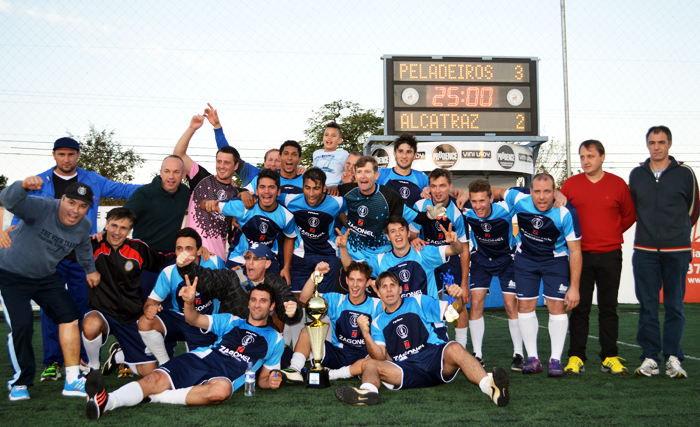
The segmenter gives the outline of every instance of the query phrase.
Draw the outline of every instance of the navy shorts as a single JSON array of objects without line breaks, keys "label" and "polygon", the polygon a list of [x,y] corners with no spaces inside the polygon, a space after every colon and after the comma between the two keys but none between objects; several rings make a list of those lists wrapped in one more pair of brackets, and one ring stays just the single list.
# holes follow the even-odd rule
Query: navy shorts
[{"label": "navy shorts", "polygon": [[41,307],[45,314],[51,318],[57,324],[70,323],[80,318],[80,312],[71,295],[62,281],[62,276],[58,271],[41,278],[31,278],[0,269],[0,293],[7,306],[13,305],[16,310],[29,309],[31,300]]},{"label": "navy shorts", "polygon": [[514,268],[514,263],[512,255],[508,255],[495,259],[488,258],[478,253],[471,255],[470,275],[469,279],[470,283],[470,290],[481,289],[490,289],[491,283],[493,277],[498,277],[501,287],[502,293],[516,295],[516,290]]},{"label": "navy shorts", "polygon": [[539,298],[540,281],[543,281],[543,297],[555,300],[564,300],[567,291],[569,287],[569,261],[567,257],[558,257],[545,260],[533,260],[521,255],[516,255],[514,264],[517,277],[516,288],[517,294],[517,298],[526,300]]},{"label": "navy shorts", "polygon": [[449,343],[437,345],[426,344],[426,348],[417,354],[399,362],[390,362],[402,370],[402,383],[398,386],[394,386],[390,384],[384,383],[387,388],[395,390],[430,387],[451,382],[459,374],[459,369],[449,378],[443,378],[443,354],[444,350]]},{"label": "navy shorts", "polygon": [[[156,358],[150,351],[144,343],[138,330],[137,320],[127,324],[123,324],[109,315],[96,310],[91,310],[86,315],[95,312],[101,316],[108,326],[108,330],[107,337],[110,333],[115,336],[124,354],[125,362],[136,365],[157,362]],[[106,337],[102,344],[103,345],[107,342]]]},{"label": "navy shorts", "polygon": [[245,373],[243,372],[236,374],[236,378],[229,377],[231,374],[225,365],[225,361],[220,360],[216,353],[210,352],[194,353],[190,352],[177,356],[156,369],[168,375],[172,389],[180,389],[202,384],[216,378],[224,378],[231,382],[233,391],[233,381]]},{"label": "navy shorts", "polygon": [[434,270],[435,280],[438,292],[443,291],[446,284],[444,283],[461,285],[462,269],[459,255],[449,257],[447,262]]},{"label": "navy shorts", "polygon": [[321,364],[324,367],[330,369],[339,369],[346,366],[350,366],[357,361],[367,357],[369,353],[350,347],[338,348],[328,341],[324,341],[324,355]]},{"label": "navy shorts", "polygon": [[335,284],[338,271],[339,259],[335,254],[329,255],[323,255],[305,254],[304,258],[294,255],[292,260],[290,272],[291,276],[291,288],[292,292],[297,293],[301,292],[305,284],[311,275],[315,270],[316,265],[320,262],[325,262],[329,264],[330,270],[324,277],[318,288],[319,293],[335,292]]},{"label": "navy shorts", "polygon": [[170,342],[185,341],[187,345],[188,351],[198,348],[211,346],[218,338],[216,334],[209,332],[208,333],[197,327],[187,324],[183,315],[174,311],[169,310],[165,311],[161,311],[157,316],[160,320],[165,330],[165,341]]}]

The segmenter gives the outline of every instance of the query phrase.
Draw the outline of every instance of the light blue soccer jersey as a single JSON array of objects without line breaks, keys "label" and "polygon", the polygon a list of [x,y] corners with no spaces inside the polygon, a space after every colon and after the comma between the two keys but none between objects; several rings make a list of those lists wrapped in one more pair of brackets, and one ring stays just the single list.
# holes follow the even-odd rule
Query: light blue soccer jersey
[{"label": "light blue soccer jersey", "polygon": [[205,357],[213,353],[217,354],[222,362],[228,364],[229,371],[233,373],[232,378],[236,378],[233,382],[234,391],[244,384],[244,378],[248,363],[252,363],[255,372],[263,365],[270,370],[279,369],[284,346],[284,340],[282,335],[269,326],[262,327],[252,326],[245,320],[230,314],[217,314],[207,316],[209,320],[209,329],[205,332],[212,332],[219,337],[215,343],[208,348],[199,348],[190,352],[201,358]]},{"label": "light blue soccer jersey", "polygon": [[381,185],[385,185],[399,193],[407,205],[412,207],[421,199],[420,195],[423,189],[429,186],[429,180],[426,174],[421,171],[411,169],[411,172],[407,177],[396,173],[393,168],[382,168],[378,170],[380,174],[376,182]]},{"label": "light blue soccer jersey", "polygon": [[402,304],[396,311],[390,314],[383,312],[378,315],[372,323],[371,332],[372,337],[376,344],[386,347],[388,353],[394,361],[402,361],[413,355],[417,354],[429,344],[438,345],[446,343],[435,334],[432,324],[442,322],[447,305],[447,301],[442,301],[422,295],[402,299]]},{"label": "light blue soccer jersey", "polygon": [[332,334],[332,343],[335,347],[361,351],[366,352],[366,348],[365,341],[358,325],[357,320],[360,315],[364,315],[368,316],[371,323],[382,311],[382,304],[379,298],[366,297],[365,301],[362,304],[356,305],[349,301],[349,295],[332,292],[323,295],[323,297],[328,303],[328,315],[331,321]]},{"label": "light blue soccer jersey", "polygon": [[244,263],[243,255],[252,243],[266,244],[276,255],[278,252],[278,237],[282,233],[289,238],[296,238],[297,234],[293,215],[280,204],[273,212],[264,211],[257,203],[251,210],[246,209],[241,200],[235,199],[219,204],[223,215],[236,217],[244,235],[230,254],[229,259],[240,264]]},{"label": "light blue soccer jersey", "polygon": [[392,251],[380,254],[375,257],[369,257],[364,260],[372,269],[372,277],[376,277],[384,271],[391,271],[398,275],[402,291],[400,297],[405,298],[412,296],[425,295],[438,299],[438,291],[435,279],[434,270],[445,263],[448,258],[445,253],[448,246],[426,246],[418,253],[412,247],[407,254],[402,257],[397,257]]},{"label": "light blue soccer jersey", "polygon": [[479,218],[472,209],[465,209],[465,216],[470,229],[471,253],[478,253],[490,259],[496,259],[512,254],[516,246],[516,239],[513,234],[512,219],[513,214],[510,208],[505,201],[497,202],[491,204],[491,215],[486,218]]},{"label": "light blue soccer jersey", "polygon": [[[162,270],[151,293],[148,298],[161,302],[170,296],[172,304],[171,310],[179,313],[183,313],[184,305],[181,297],[178,295],[180,290],[185,284],[184,280],[178,273],[177,266],[173,264],[166,267]],[[218,299],[211,299],[197,291],[195,301],[195,309],[201,314],[217,314],[219,310],[219,303]],[[200,267],[209,268],[214,270],[226,268],[223,260],[217,256],[212,254],[209,260],[205,261],[200,260]]]},{"label": "light blue soccer jersey", "polygon": [[514,189],[507,189],[505,195],[505,200],[513,214],[517,215],[520,239],[516,251],[516,256],[521,254],[535,260],[540,259],[550,259],[554,257],[568,257],[569,251],[566,242],[580,240],[581,236],[579,224],[572,207],[551,208],[545,212],[540,212],[535,206],[531,196],[522,193]]},{"label": "light blue soccer jersey", "polygon": [[298,232],[295,244],[294,255],[304,258],[306,253],[326,256],[333,255],[338,256],[338,249],[335,243],[336,236],[335,229],[335,221],[340,213],[348,213],[344,198],[325,195],[324,200],[316,207],[309,206],[303,194],[288,194],[285,198],[285,204],[294,217]]},{"label": "light blue soccer jersey", "polygon": [[[445,237],[440,226],[441,224],[447,230],[452,223],[453,231],[457,233],[458,240],[463,243],[467,243],[467,236],[464,217],[454,203],[454,199],[450,197],[449,202],[446,208],[445,216],[445,220],[434,220],[432,226],[424,227],[420,224],[412,223],[409,226],[411,232],[419,233],[419,237],[430,245],[441,246],[446,244]],[[425,211],[427,206],[434,206],[432,200],[421,199],[414,205],[414,209],[420,212]]]}]

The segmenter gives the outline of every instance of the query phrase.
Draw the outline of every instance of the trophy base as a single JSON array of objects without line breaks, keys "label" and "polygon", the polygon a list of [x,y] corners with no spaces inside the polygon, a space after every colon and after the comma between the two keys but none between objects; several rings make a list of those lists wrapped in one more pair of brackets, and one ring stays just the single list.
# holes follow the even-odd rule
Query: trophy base
[{"label": "trophy base", "polygon": [[330,387],[329,372],[326,368],[321,371],[308,370],[307,377],[306,388],[311,388],[324,389]]}]

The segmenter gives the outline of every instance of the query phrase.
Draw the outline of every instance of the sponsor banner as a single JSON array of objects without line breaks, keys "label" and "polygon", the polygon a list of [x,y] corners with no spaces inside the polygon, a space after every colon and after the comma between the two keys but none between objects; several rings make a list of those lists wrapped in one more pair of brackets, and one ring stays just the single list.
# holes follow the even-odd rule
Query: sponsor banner
[{"label": "sponsor banner", "polygon": [[686,291],[684,301],[689,303],[692,302],[700,302],[700,229],[698,226],[699,222],[693,227],[691,236],[692,258],[686,279]]}]

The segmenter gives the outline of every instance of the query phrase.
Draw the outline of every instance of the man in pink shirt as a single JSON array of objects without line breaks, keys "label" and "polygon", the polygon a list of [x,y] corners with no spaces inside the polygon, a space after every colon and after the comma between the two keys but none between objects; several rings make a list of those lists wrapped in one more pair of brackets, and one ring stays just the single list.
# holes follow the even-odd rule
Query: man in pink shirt
[{"label": "man in pink shirt", "polygon": [[594,286],[597,286],[597,293],[599,313],[599,331],[601,347],[600,357],[602,361],[601,371],[615,374],[627,374],[627,369],[620,362],[617,345],[618,331],[618,317],[616,312],[622,264],[622,253],[623,233],[633,225],[636,219],[636,213],[630,191],[623,179],[602,169],[605,158],[605,150],[603,144],[595,139],[582,142],[579,148],[581,165],[584,172],[566,179],[560,190],[575,207],[578,213],[581,228],[583,261],[580,283],[580,303],[572,312],[569,325],[570,335],[569,361],[565,369],[566,374],[574,375],[584,372],[584,364],[586,360],[586,345],[589,329],[589,314],[591,309]]}]

